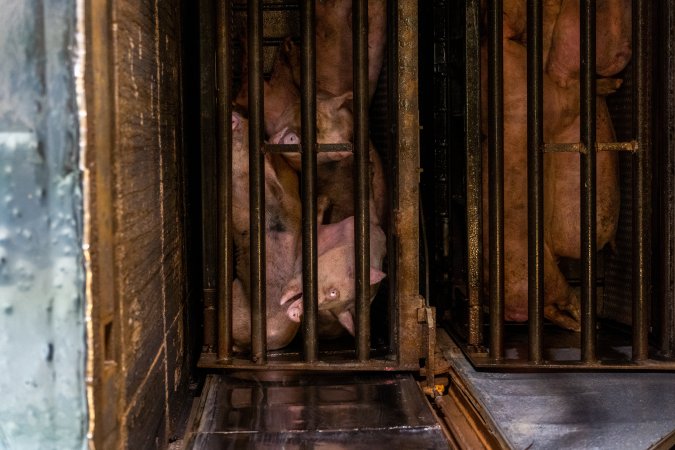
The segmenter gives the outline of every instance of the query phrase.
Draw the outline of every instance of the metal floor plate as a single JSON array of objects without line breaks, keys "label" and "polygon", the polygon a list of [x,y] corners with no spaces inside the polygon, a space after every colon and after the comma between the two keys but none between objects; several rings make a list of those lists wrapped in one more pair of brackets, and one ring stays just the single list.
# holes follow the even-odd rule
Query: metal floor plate
[{"label": "metal floor plate", "polygon": [[267,449],[370,449],[382,448],[411,449],[448,449],[448,444],[438,423],[415,380],[408,374],[345,374],[337,376],[324,374],[318,375],[307,374],[270,378],[268,373],[246,373],[246,379],[228,375],[208,375],[197,411],[186,440],[186,449],[195,450],[254,448]]},{"label": "metal floor plate", "polygon": [[457,347],[444,353],[489,420],[513,449],[648,449],[675,430],[675,373],[602,372],[566,373],[501,373],[476,371],[466,359]]}]

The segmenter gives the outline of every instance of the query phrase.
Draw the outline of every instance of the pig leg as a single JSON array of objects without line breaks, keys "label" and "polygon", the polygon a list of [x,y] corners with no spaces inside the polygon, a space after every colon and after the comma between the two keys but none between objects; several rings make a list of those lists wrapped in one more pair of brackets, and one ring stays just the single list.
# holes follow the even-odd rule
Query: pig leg
[{"label": "pig leg", "polygon": [[549,246],[545,246],[544,255],[544,272],[545,298],[544,313],[545,317],[559,327],[574,331],[580,331],[580,302],[578,297],[561,272],[555,260],[548,247]]}]

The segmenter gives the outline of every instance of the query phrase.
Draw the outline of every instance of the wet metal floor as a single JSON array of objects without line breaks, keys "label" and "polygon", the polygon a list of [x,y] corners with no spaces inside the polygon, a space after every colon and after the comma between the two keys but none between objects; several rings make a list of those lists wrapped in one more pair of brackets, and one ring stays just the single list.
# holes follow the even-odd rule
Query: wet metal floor
[{"label": "wet metal floor", "polygon": [[535,373],[510,373],[478,372],[472,367],[458,348],[456,347],[443,352],[488,419],[513,449],[649,449],[675,430],[675,373],[604,372],[564,373],[557,372]]},{"label": "wet metal floor", "polygon": [[245,378],[226,375],[208,375],[194,418],[188,432],[185,450],[237,449],[242,448],[275,449],[415,449],[448,449],[448,444],[416,381],[408,374],[350,374],[337,376],[317,375],[280,375],[271,377],[263,372],[248,372]]}]

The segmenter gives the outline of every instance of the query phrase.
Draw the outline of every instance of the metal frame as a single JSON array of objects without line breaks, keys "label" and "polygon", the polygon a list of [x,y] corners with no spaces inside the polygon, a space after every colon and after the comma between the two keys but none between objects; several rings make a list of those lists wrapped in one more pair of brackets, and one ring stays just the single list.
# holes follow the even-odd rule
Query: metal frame
[{"label": "metal frame", "polygon": [[[487,14],[488,66],[488,98],[489,242],[490,246],[489,289],[489,343],[483,340],[482,305],[482,166],[480,135],[480,1],[466,0],[466,109],[467,187],[466,196],[467,228],[467,281],[468,332],[463,344],[464,351],[476,367],[495,369],[543,370],[582,369],[675,370],[675,361],[657,360],[649,352],[649,310],[653,295],[651,266],[652,194],[651,178],[653,145],[653,79],[652,60],[654,6],[643,0],[632,1],[634,102],[633,127],[634,141],[596,144],[595,87],[595,3],[591,0],[581,0],[581,98],[580,143],[546,144],[543,139],[542,1],[527,1],[528,38],[527,57],[528,85],[528,226],[529,232],[528,281],[529,289],[528,360],[506,360],[504,353],[505,332],[504,313],[503,107],[502,0],[488,1]],[[543,198],[543,156],[544,152],[578,152],[581,160],[581,268],[581,330],[580,359],[576,361],[546,361],[544,357]],[[597,300],[596,277],[597,272],[595,158],[597,151],[626,151],[633,155],[633,292],[632,358],[627,362],[601,361],[597,346],[596,306]],[[673,339],[673,294],[664,281],[661,285],[660,307],[664,318],[660,327],[662,351],[660,357],[672,357]],[[661,178],[668,188],[662,222],[662,232],[671,242],[672,228],[667,219],[672,217],[672,133],[665,138],[666,163]],[[669,13],[660,18],[663,33],[673,34],[673,5],[661,4]],[[673,269],[672,250],[662,252],[663,272],[670,281]],[[659,118],[672,126],[672,98],[668,98]],[[672,65],[672,46],[666,46],[660,55]],[[662,73],[661,82],[673,86],[672,72]]]},{"label": "metal frame", "polygon": [[[244,5],[230,5],[229,1],[219,2],[213,18],[213,0],[202,0],[200,5],[202,66],[202,176],[204,252],[204,347],[198,365],[207,368],[231,368],[311,370],[417,370],[423,353],[426,316],[417,317],[424,300],[419,295],[418,268],[418,170],[419,160],[417,101],[417,5],[412,2],[388,2],[388,57],[389,91],[393,152],[390,168],[395,185],[390,203],[392,222],[389,238],[396,252],[389,252],[389,263],[396,274],[390,296],[390,342],[388,354],[371,356],[369,282],[369,176],[367,22],[367,0],[355,1],[353,10],[354,50],[354,140],[353,144],[355,175],[356,349],[339,352],[320,351],[317,338],[317,233],[315,187],[316,183],[316,151],[343,150],[344,144],[316,145],[316,123],[314,1],[300,1],[302,63],[301,70],[302,146],[270,145],[263,142],[262,63],[263,11],[289,9],[289,5],[266,4],[259,0],[249,0],[247,5],[249,100],[249,119],[251,234],[251,302],[252,346],[250,359],[232,352],[232,281],[231,198],[231,133],[229,123],[232,96],[231,11]],[[303,290],[313,294],[304,296],[303,353],[267,352],[265,334],[264,185],[262,160],[264,152],[302,151],[302,212]],[[212,100],[217,85],[217,125],[214,121]],[[213,204],[218,204],[216,225],[213,211],[207,211]],[[215,53],[217,57],[214,68],[208,56]],[[217,160],[218,174],[209,171]],[[217,179],[217,202],[213,183]],[[217,136],[217,143],[204,133]],[[215,33],[210,29],[215,20]],[[217,258],[211,253],[218,248]]]}]

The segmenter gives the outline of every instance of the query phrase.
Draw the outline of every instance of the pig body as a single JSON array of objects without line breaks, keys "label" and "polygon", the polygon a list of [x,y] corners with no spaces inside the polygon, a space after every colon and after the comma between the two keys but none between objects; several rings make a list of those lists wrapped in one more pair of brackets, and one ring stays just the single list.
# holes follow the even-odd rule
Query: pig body
[{"label": "pig body", "polygon": [[[626,66],[631,57],[631,0],[598,0],[596,6],[596,73],[606,77],[615,75]],[[561,86],[566,87],[571,82],[579,78],[580,62],[580,25],[579,16],[580,0],[563,0],[560,12],[556,21],[552,37],[550,53],[546,70],[553,80]]]},{"label": "pig body", "polygon": [[[278,299],[282,290],[294,273],[293,269],[287,263],[287,257],[295,258],[299,255],[300,241],[300,212],[299,189],[297,175],[280,155],[266,155],[264,160],[265,180],[265,187],[266,311],[266,321],[267,345],[269,349],[277,349],[285,346],[293,339],[298,329],[297,322],[290,320],[287,313],[287,308],[279,304]],[[247,121],[235,112],[233,116],[233,238],[235,246],[236,262],[235,266],[236,278],[233,283],[233,338],[236,345],[241,348],[248,348],[250,344],[250,259],[249,224],[250,216],[249,203],[248,130]]]},{"label": "pig body", "polygon": [[[352,30],[352,0],[321,0],[316,2],[316,53],[317,57],[316,72],[317,89],[323,90],[334,97],[353,90],[353,53]],[[386,43],[386,0],[368,0],[368,64],[369,98],[371,101],[375,91],[383,63]],[[301,86],[300,71],[300,54],[296,46],[290,54],[294,77],[296,84]]]},{"label": "pig body", "polygon": [[[508,75],[509,87],[504,94],[504,162],[505,196],[504,200],[505,270],[505,320],[524,321],[528,316],[528,286],[527,263],[528,259],[527,168],[527,103],[526,48],[519,43],[506,39],[504,43],[504,70]],[[547,153],[544,157],[544,262],[545,316],[563,328],[579,330],[579,298],[569,285],[556,264],[559,257],[580,258],[580,236],[579,154]],[[579,141],[579,82],[572,82],[568,87],[562,87],[544,73],[544,138],[546,143],[570,143]],[[617,158],[615,153],[606,152],[597,154],[596,182],[597,186],[597,245],[599,249],[614,239],[618,220],[619,200]],[[614,134],[603,97],[597,97],[597,142],[614,141]],[[484,170],[483,189],[484,235],[488,236],[487,170]],[[607,86],[610,82],[601,82],[598,92],[612,92]],[[484,242],[485,268],[489,257],[487,238]],[[486,144],[482,163],[487,167]],[[486,118],[487,104],[483,102],[483,113]],[[486,92],[486,77],[483,77],[483,91]],[[486,50],[482,55],[486,64]]]}]

